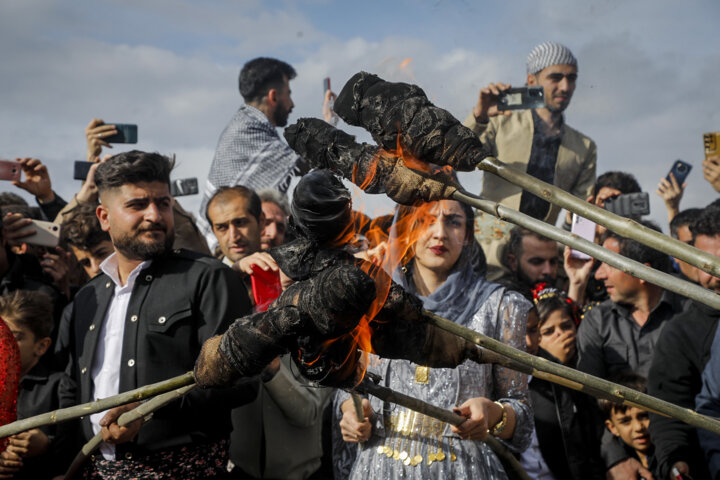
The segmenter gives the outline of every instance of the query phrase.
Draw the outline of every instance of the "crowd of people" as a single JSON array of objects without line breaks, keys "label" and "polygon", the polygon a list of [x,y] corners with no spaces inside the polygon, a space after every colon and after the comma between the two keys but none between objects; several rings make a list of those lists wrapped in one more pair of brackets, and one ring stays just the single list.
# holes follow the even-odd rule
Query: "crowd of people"
[{"label": "crowd of people", "polygon": [[[310,164],[282,141],[277,128],[286,126],[293,107],[290,84],[297,74],[291,65],[276,59],[259,57],[243,65],[238,86],[244,101],[220,136],[197,216],[185,210],[169,191],[174,158],[136,150],[103,156],[116,127],[94,118],[85,129],[88,161],[93,163],[79,191],[67,202],[54,191],[49,170],[38,158],[16,158],[22,177],[11,184],[35,197],[37,205],[30,205],[11,188],[0,194],[2,221],[0,257],[0,424],[103,398],[192,371],[204,345],[227,341],[222,335],[236,322],[252,322],[251,314],[264,311],[298,276],[280,267],[277,250],[298,241],[301,246],[323,238],[322,248],[339,249],[384,268],[393,281],[420,300],[423,308],[520,350],[712,416],[720,416],[720,311],[582,255],[536,232],[503,221],[452,199],[396,208],[391,216],[371,223],[382,231],[371,236],[351,212],[350,193],[327,172],[309,176]],[[642,408],[597,399],[568,387],[495,364],[468,361],[455,368],[431,368],[409,360],[370,356],[363,365],[387,387],[459,414],[466,419],[459,427],[371,396],[358,401],[346,390],[322,387],[299,374],[292,353],[277,356],[256,376],[239,379],[228,388],[197,388],[145,418],[124,425],[118,418],[141,402],[12,435],[0,443],[0,479],[60,479],[81,447],[97,434],[103,441],[81,466],[76,478],[101,479],[261,479],[514,478],[507,461],[490,446],[499,442],[534,480],[720,478],[720,437]],[[527,85],[542,87],[546,106],[514,112],[497,108],[508,84],[497,82],[482,88],[465,124],[501,161],[602,208],[615,197],[644,191],[631,172],[612,171],[597,175],[596,142],[567,125],[564,112],[571,102],[579,72],[577,59],[567,47],[550,41],[534,47],[527,59]],[[662,177],[656,191],[666,202],[671,237],[720,258],[720,203],[716,200],[702,208],[679,208],[687,183]],[[720,294],[720,279],[683,261],[598,225],[593,238],[601,247]],[[480,195],[570,231],[573,216],[560,217],[560,208],[506,181],[486,173]],[[330,222],[307,225],[307,205],[285,194],[297,175],[339,212]],[[37,244],[38,219],[60,226],[57,246]],[[720,157],[703,161],[703,177],[720,193]],[[323,118],[335,126],[334,92],[326,91]],[[636,214],[632,218],[652,230],[663,229]],[[354,225],[353,236],[347,237],[343,222]]]}]

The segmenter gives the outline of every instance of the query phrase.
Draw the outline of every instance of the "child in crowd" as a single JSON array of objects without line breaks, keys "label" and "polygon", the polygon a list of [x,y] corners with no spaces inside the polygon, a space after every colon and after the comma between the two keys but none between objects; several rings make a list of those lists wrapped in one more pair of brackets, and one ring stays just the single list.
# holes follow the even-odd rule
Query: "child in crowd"
[{"label": "child in crowd", "polygon": [[[530,447],[522,455],[520,461],[532,478],[547,480],[605,479],[605,470],[600,455],[600,419],[590,397],[582,393],[533,377],[529,384],[530,401],[533,408],[535,429]],[[528,352],[549,360],[569,366],[574,365],[576,354],[575,344],[577,309],[572,301],[563,293],[553,288],[545,288],[545,284],[540,284],[532,291],[537,313],[537,325],[533,326],[529,314],[527,331],[539,330],[539,348],[529,335],[527,339]]]},{"label": "child in crowd", "polygon": [[[605,423],[606,428],[622,443],[629,455],[639,460],[642,465],[653,473],[654,478],[659,478],[653,455],[654,447],[649,434],[650,417],[648,412],[639,408],[620,404],[604,399],[599,399],[598,404],[606,418]],[[615,383],[646,393],[646,379],[638,375],[629,374],[615,379]]]},{"label": "child in crowd", "polygon": [[[53,325],[52,304],[50,297],[43,293],[23,290],[16,291],[0,296],[0,315],[12,332],[19,348],[21,368],[17,400],[17,419],[23,419],[60,408],[59,387],[64,376],[63,372],[53,372],[40,360],[50,346]],[[70,447],[68,442],[59,438],[60,432],[73,427],[64,425],[60,428],[52,426],[37,428],[11,436],[6,450],[2,455],[0,467],[0,478],[43,480],[64,472],[70,452],[59,452],[59,446]]]}]

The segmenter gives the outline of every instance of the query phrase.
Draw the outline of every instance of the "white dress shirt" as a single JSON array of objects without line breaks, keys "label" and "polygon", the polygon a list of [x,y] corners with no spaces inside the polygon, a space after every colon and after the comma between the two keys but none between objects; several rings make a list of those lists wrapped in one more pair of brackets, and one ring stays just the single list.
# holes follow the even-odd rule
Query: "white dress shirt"
[{"label": "white dress shirt", "polygon": [[[114,294],[99,332],[99,339],[94,357],[92,362],[91,373],[94,400],[109,397],[119,393],[119,388],[125,320],[134,284],[139,272],[149,266],[151,261],[142,262],[129,275],[125,285],[122,285],[119,277],[117,253],[113,253],[101,263],[100,267],[102,271],[110,277],[115,284]],[[100,450],[106,460],[115,460],[115,446],[111,444],[101,443]],[[107,411],[89,415],[94,434],[100,433],[101,429],[99,422]]]}]

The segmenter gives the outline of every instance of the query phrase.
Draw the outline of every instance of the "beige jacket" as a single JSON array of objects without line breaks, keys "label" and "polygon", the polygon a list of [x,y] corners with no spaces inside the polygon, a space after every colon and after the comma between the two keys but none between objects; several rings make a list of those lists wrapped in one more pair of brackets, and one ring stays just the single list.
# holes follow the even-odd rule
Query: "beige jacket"
[{"label": "beige jacket", "polygon": [[[482,142],[491,146],[494,154],[499,160],[520,171],[525,172],[530,158],[534,128],[532,112],[527,110],[507,116],[493,116],[487,124],[477,123],[471,112],[463,124],[479,135]],[[590,195],[596,179],[596,145],[591,139],[565,124],[556,162],[554,185],[583,199]],[[483,247],[489,264],[488,278],[492,280],[502,272],[493,272],[493,267],[505,269],[499,264],[507,233],[513,226],[486,214],[479,212],[476,216],[476,237]],[[514,185],[490,173],[484,173],[481,195],[485,198],[498,202],[515,210],[519,209],[522,192],[522,188]],[[561,208],[552,205],[543,221],[555,225]]]}]

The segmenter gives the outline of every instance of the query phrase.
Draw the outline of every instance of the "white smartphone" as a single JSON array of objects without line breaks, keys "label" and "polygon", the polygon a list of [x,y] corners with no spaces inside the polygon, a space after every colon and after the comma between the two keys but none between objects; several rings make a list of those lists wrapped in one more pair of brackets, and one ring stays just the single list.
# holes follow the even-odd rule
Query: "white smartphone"
[{"label": "white smartphone", "polygon": [[[32,224],[28,225],[26,229],[34,228],[37,233],[17,240],[26,243],[48,247],[56,247],[59,243],[61,231],[61,225],[46,221],[36,220],[32,220]],[[20,230],[18,233],[22,232],[24,230]]]},{"label": "white smartphone", "polygon": [[[573,213],[572,219],[571,232],[586,240],[593,242],[595,240],[596,224],[593,222]],[[571,249],[571,257],[584,260],[590,259],[592,257],[585,253],[574,249]]]}]

